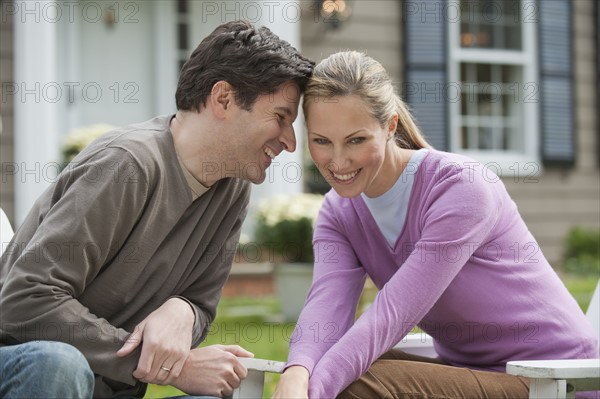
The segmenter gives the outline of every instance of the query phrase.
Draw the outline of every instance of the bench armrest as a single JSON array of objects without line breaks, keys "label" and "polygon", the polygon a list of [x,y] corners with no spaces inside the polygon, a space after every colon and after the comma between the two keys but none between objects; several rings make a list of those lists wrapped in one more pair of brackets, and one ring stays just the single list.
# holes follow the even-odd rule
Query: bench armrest
[{"label": "bench armrest", "polygon": [[507,363],[506,369],[508,374],[529,378],[530,380],[530,390],[529,399],[546,398],[575,398],[575,391],[591,391],[600,390],[600,359],[571,359],[569,360],[546,360],[524,361],[512,361]]},{"label": "bench armrest", "polygon": [[571,359],[567,360],[543,360],[521,361],[511,361],[507,363],[507,373],[513,375],[531,378],[566,379],[593,378],[600,378],[600,359]]},{"label": "bench armrest", "polygon": [[277,373],[281,373],[285,366],[284,362],[262,359],[240,357],[239,360],[248,370],[248,374],[239,387],[234,392],[232,396],[233,399],[251,398],[263,398],[264,380],[265,372]]}]

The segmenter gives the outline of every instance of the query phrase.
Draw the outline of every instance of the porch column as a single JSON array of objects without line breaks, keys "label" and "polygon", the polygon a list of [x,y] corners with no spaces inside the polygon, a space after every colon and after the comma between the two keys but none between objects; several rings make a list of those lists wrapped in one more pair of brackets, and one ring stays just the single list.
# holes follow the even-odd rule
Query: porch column
[{"label": "porch column", "polygon": [[15,2],[19,8],[14,17],[14,82],[16,91],[14,95],[15,185],[15,228],[19,226],[37,198],[56,176],[60,159],[60,151],[56,144],[61,137],[58,125],[61,96],[65,95],[66,87],[58,80],[57,55],[57,32],[59,20],[66,17],[57,18],[52,9],[56,3],[49,0]]}]

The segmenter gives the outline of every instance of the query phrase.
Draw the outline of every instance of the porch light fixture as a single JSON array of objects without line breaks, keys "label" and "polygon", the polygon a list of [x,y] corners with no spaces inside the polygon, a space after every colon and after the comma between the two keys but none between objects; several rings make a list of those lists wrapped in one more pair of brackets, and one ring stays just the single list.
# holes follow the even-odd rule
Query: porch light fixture
[{"label": "porch light fixture", "polygon": [[117,21],[117,12],[114,8],[118,5],[112,5],[103,10],[103,18],[104,22],[107,27],[113,29]]},{"label": "porch light fixture", "polygon": [[318,10],[320,18],[323,24],[325,30],[336,30],[340,28],[343,23],[349,19],[352,13],[352,9],[349,4],[349,0],[315,0],[315,9]]}]

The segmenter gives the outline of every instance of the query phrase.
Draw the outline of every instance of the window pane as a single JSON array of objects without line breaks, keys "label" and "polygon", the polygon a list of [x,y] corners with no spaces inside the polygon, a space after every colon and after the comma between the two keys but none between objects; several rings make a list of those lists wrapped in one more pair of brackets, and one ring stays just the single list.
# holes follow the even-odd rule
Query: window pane
[{"label": "window pane", "polygon": [[514,94],[504,94],[502,97],[503,104],[502,109],[503,107],[503,116],[507,117],[511,116],[514,112],[514,107],[519,105],[518,97],[517,99]]},{"label": "window pane", "polygon": [[460,39],[462,47],[475,48],[487,48],[521,50],[522,34],[520,15],[520,0],[481,0],[477,1],[469,0],[461,0],[461,32]]},{"label": "window pane", "polygon": [[469,111],[468,103],[469,101],[469,94],[465,93],[464,90],[466,90],[466,88],[464,88],[463,91],[463,93],[461,95],[461,114],[464,115],[468,115]]},{"label": "window pane", "polygon": [[470,148],[469,143],[468,128],[465,126],[464,125],[461,129],[461,148],[464,149],[468,149]]},{"label": "window pane", "polygon": [[495,36],[493,27],[486,25],[480,25],[478,34],[476,36],[476,41],[477,47],[481,47],[486,48],[493,47],[492,42],[493,39],[497,39]]},{"label": "window pane", "polygon": [[462,149],[495,150],[509,150],[518,151],[522,146],[522,138],[514,136],[519,132],[522,125],[522,93],[517,89],[522,86],[522,66],[475,63],[460,63],[461,78],[465,79],[461,83],[460,110],[462,117],[460,136],[460,145]]},{"label": "window pane", "polygon": [[503,134],[503,144],[502,149],[505,150],[511,150],[512,148],[510,141],[512,130],[511,128],[505,128]]},{"label": "window pane", "polygon": [[507,66],[502,66],[501,71],[501,81],[507,83],[514,83],[517,79],[518,81],[518,69],[513,67]]},{"label": "window pane", "polygon": [[491,116],[492,114],[492,96],[488,94],[479,94],[478,97],[478,114],[481,116]]},{"label": "window pane", "polygon": [[478,149],[483,150],[489,149],[493,149],[492,130],[490,127],[480,127],[479,129],[478,140]]},{"label": "window pane", "polygon": [[182,50],[188,50],[189,46],[188,45],[188,25],[184,23],[179,23],[178,26],[178,48]]},{"label": "window pane", "polygon": [[462,63],[461,66],[461,81],[464,82],[477,82],[477,75],[476,64],[470,64]]},{"label": "window pane", "polygon": [[180,14],[184,14],[188,13],[188,0],[177,0],[177,12]]},{"label": "window pane", "polygon": [[521,29],[516,29],[510,26],[505,27],[506,47],[508,49],[521,49]]},{"label": "window pane", "polygon": [[477,64],[477,81],[482,82],[491,82],[493,81],[491,77],[491,65],[489,64]]}]

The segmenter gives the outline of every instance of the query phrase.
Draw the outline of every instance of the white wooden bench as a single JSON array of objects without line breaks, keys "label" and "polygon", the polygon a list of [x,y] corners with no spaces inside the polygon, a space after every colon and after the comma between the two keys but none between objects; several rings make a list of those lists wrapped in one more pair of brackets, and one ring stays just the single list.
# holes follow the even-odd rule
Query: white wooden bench
[{"label": "white wooden bench", "polygon": [[4,211],[0,207],[0,257],[6,249],[8,245],[14,234],[13,229]]}]

